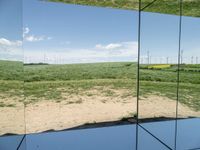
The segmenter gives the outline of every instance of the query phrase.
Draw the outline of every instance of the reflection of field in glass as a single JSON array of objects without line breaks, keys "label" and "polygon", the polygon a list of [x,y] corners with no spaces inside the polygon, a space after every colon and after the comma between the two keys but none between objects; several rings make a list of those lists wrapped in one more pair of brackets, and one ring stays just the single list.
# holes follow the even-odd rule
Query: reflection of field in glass
[{"label": "reflection of field in glass", "polygon": [[[24,65],[24,90],[26,110],[26,114],[27,132],[38,132],[51,129],[63,129],[89,123],[120,120],[129,117],[136,116],[136,64],[128,62],[116,63],[75,64],[65,65],[56,65],[40,64]],[[143,118],[148,118],[165,116],[169,115],[173,111],[165,108],[174,104],[174,100],[176,100],[176,94],[174,91],[176,84],[175,76],[177,73],[177,65],[171,65],[167,67],[165,65],[153,65],[151,66],[141,65],[141,93],[143,96],[140,101],[140,106],[145,110],[142,115]],[[185,69],[181,71],[181,86],[184,91],[181,96],[179,108],[181,108],[181,117],[194,116],[200,116],[200,105],[199,101],[200,79],[199,65],[184,65]],[[21,77],[18,70],[20,66],[15,66],[17,62],[9,62],[9,64],[12,68],[9,74],[7,69],[5,74],[1,74],[1,82],[0,93],[3,101],[1,101],[1,110],[6,109],[9,117],[9,112],[14,110],[19,111],[24,107],[16,107],[21,104],[23,94]],[[16,79],[11,82],[9,76],[14,76]],[[5,124],[11,123],[5,120]],[[156,105],[156,112],[153,110]]]},{"label": "reflection of field in glass", "polygon": [[[141,65],[140,77],[141,83],[140,90],[141,88],[140,95],[146,98],[141,98],[140,102],[139,117],[142,118],[151,117],[149,118],[157,117],[172,118],[176,117],[176,102],[173,100],[177,100],[177,65],[161,64],[155,64],[151,65]],[[180,78],[179,103],[180,101],[179,108],[179,117],[189,117],[200,116],[200,105],[199,101],[200,81],[200,66],[196,64],[192,65],[181,64],[180,69]],[[163,101],[161,105],[155,102],[159,99],[154,98],[154,104],[151,109],[149,116],[144,116],[146,109],[141,105],[141,101],[146,101],[146,103],[152,102],[147,98],[151,95],[156,95],[160,97],[160,98],[165,97],[169,98],[168,104],[166,104],[166,101]]]},{"label": "reflection of field in glass", "polygon": [[[109,0],[103,1],[93,0],[95,1],[87,0],[50,0],[48,1],[60,2],[71,3],[75,4],[88,5],[92,5],[105,7],[109,7],[127,9],[132,9],[137,10],[139,5],[138,2],[140,1],[136,0]],[[152,0],[141,0],[141,2],[142,8],[153,2],[155,2],[151,6],[146,8],[145,11],[156,12],[162,13],[177,14],[179,15],[179,1],[169,0],[156,0],[158,1]],[[184,10],[183,15],[188,16],[200,16],[200,2],[196,0],[183,0],[183,2]]]},{"label": "reflection of field in glass", "polygon": [[23,134],[24,132],[24,106],[23,102],[24,98],[23,93],[23,64],[22,62],[8,61],[0,61],[0,119],[1,117],[0,126],[0,134],[16,133],[17,135],[18,133]]}]

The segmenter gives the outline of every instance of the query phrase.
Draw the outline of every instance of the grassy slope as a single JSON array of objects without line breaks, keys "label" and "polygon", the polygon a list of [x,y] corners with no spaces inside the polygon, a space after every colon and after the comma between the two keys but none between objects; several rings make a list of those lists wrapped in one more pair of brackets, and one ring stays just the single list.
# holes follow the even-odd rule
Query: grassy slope
[{"label": "grassy slope", "polygon": [[30,81],[40,81],[61,80],[76,80],[95,79],[121,79],[126,78],[131,79],[136,78],[136,73],[135,75],[136,69],[136,64],[132,63],[95,63],[93,64],[80,64],[60,65],[31,65],[25,66],[25,81],[29,82]]},{"label": "grassy slope", "polygon": [[[84,90],[92,89],[97,86],[102,87],[110,87],[114,89],[127,89],[131,92],[126,96],[135,96],[136,92],[136,63],[131,63],[107,63],[85,64],[59,65],[37,65],[25,66],[25,82],[26,95],[36,97],[36,99],[33,98],[32,100],[36,100],[40,97],[45,97],[48,99],[62,99],[61,93],[63,92],[71,94],[81,94]],[[147,95],[152,93],[156,93],[158,95],[163,95],[176,100],[176,87],[177,75],[176,66],[167,69],[157,70],[141,69],[141,86],[140,90],[142,95]],[[200,80],[199,65],[188,65],[186,66],[182,66],[182,70],[180,74],[180,78],[181,82],[180,87],[181,96],[180,101],[196,109],[200,110],[199,92],[200,90]],[[59,88],[64,87],[64,91]]]},{"label": "grassy slope", "polygon": [[[25,75],[24,79],[26,82],[37,81],[48,81],[73,80],[77,80],[100,79],[136,79],[136,72],[137,67],[135,63],[123,62],[125,63],[114,62],[116,63],[103,63],[85,64],[81,64],[59,65],[26,65],[24,70]],[[149,81],[172,82],[176,82],[177,80],[177,75],[176,66],[173,67],[168,69],[157,70],[141,69],[141,75],[140,79],[145,81]],[[181,79],[180,77],[181,82],[185,83],[189,83],[200,84],[200,70],[194,67],[197,65],[191,65],[188,70],[188,66],[183,66],[185,71],[181,71]]]},{"label": "grassy slope", "polygon": [[[84,91],[89,90],[97,86],[102,87],[111,87],[116,89],[121,87],[125,88],[134,89],[131,91],[135,91],[135,83],[133,83],[136,76],[135,72],[136,68],[136,64],[130,63],[97,63],[95,64],[82,64],[60,65],[31,65],[25,66],[25,93],[27,96],[31,95],[33,96],[32,100],[35,101],[39,97],[44,97],[48,99],[57,99],[62,98],[60,93],[76,94],[80,94]],[[104,90],[101,88],[100,92]],[[38,97],[35,100],[34,97]]]},{"label": "grassy slope", "polygon": [[[108,7],[126,9],[137,10],[138,8],[138,0],[50,0],[48,1],[61,2],[75,4],[88,5],[95,6]],[[155,3],[143,11],[162,13],[171,14],[179,14],[179,10],[178,1],[174,0],[157,0]],[[198,0],[184,0],[183,3],[183,15],[187,16],[200,17],[200,1]],[[146,6],[147,5],[154,0],[142,0],[142,7]]]},{"label": "grassy slope", "polygon": [[22,62],[12,61],[6,61],[0,60],[0,80],[19,80],[23,81],[23,64]]},{"label": "grassy slope", "polygon": [[[112,96],[112,92],[111,94],[110,91],[104,91],[101,87],[109,87],[112,89],[128,89],[129,93],[123,96],[136,96],[136,64],[127,62],[123,63],[107,63],[85,64],[57,65],[25,65],[24,70],[25,77],[24,75],[25,85],[22,81],[18,81],[22,78],[16,78],[15,74],[19,74],[21,65],[16,65],[16,62],[2,62],[1,60],[0,65],[4,70],[10,72],[10,75],[14,75],[16,80],[12,80],[9,76],[9,80],[5,80],[8,73],[4,73],[5,76],[1,75],[0,78],[0,93],[5,93],[16,96],[18,95],[23,87],[25,87],[25,96],[28,97],[29,101],[28,103],[36,101],[41,98],[53,100],[57,100],[62,99],[62,93],[75,94],[81,94],[85,91],[92,89],[95,87],[100,87],[99,92],[104,92],[107,96]],[[157,70],[141,69],[141,85],[140,89],[141,95],[147,95],[153,93],[159,95],[163,95],[176,100],[176,83],[177,77],[176,66],[168,69]],[[181,82],[180,86],[181,86],[180,90],[181,94],[180,101],[200,111],[200,102],[199,98],[200,84],[200,74],[198,65],[188,65],[186,66],[181,66],[184,68],[180,75]],[[10,69],[4,69],[6,63],[6,66],[10,66]]]},{"label": "grassy slope", "polygon": [[0,107],[13,107],[14,105],[9,104],[8,106],[4,100],[5,98],[12,97],[12,100],[14,96],[16,98],[20,101],[23,100],[23,64],[22,62],[12,61],[4,61],[0,60]]}]

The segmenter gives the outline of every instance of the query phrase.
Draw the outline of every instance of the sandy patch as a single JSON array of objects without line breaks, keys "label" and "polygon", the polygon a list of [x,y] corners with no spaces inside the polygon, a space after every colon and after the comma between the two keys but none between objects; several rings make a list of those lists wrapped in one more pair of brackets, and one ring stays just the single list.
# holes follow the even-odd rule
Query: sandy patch
[{"label": "sandy patch", "polygon": [[23,99],[20,99],[16,97],[11,97],[2,99],[0,99],[0,103],[6,106],[0,107],[0,135],[10,133],[14,133],[21,134],[25,133],[25,128],[24,111],[24,106],[22,102],[18,102]]},{"label": "sandy patch", "polygon": [[[124,117],[128,117],[136,113],[136,98],[130,96],[122,98],[124,92],[118,91],[116,95],[112,97],[107,96],[103,95],[95,95],[91,96],[85,95],[66,95],[65,99],[58,103],[54,101],[45,100],[38,102],[34,104],[29,104],[26,108],[25,112],[26,122],[26,133],[36,133],[48,130],[60,130],[78,126],[83,124],[90,123],[121,120]],[[150,96],[140,101],[139,108],[139,114],[140,118],[167,117],[175,117],[175,109],[176,103],[175,101],[165,97],[154,96]],[[0,116],[1,120],[0,127],[0,134],[9,133],[18,133],[23,134],[24,132],[23,107],[19,107],[11,108],[4,107],[0,109]],[[184,105],[179,103],[179,117],[197,116],[200,117],[200,112],[196,112],[188,107]],[[96,91],[91,91],[94,93]]]}]

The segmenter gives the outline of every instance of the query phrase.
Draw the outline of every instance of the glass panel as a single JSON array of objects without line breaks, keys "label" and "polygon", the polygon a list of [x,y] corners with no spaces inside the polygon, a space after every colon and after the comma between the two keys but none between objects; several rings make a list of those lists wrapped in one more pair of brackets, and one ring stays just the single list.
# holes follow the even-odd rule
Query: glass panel
[{"label": "glass panel", "polygon": [[[145,124],[139,124],[144,128],[171,148],[173,149],[175,145],[175,129],[177,90],[177,72],[179,43],[179,16],[175,16],[163,14],[144,12],[142,12],[154,7],[157,8],[158,4],[162,2],[158,0],[147,7],[141,12],[141,32],[140,53],[140,57],[139,80],[140,84],[139,91],[139,107],[138,118],[140,122],[154,122],[159,121],[162,127],[159,129],[159,133],[157,129],[158,125],[153,123],[149,125]],[[172,7],[170,11],[175,11],[179,10],[179,3],[176,3],[176,7]],[[171,1],[166,1],[166,5],[162,6],[167,8],[169,4],[175,4]],[[168,124],[164,122],[168,120],[173,120]]]},{"label": "glass panel", "polygon": [[126,122],[130,119],[136,120],[136,83],[137,39],[137,20],[138,12],[121,10],[86,7],[59,3],[46,2],[31,0],[29,1],[24,1],[24,38],[25,60],[25,88],[26,104],[27,132],[32,133],[50,130],[60,130],[74,127],[85,126],[89,124],[95,125],[104,122],[113,124]]},{"label": "glass panel", "polygon": [[[179,98],[178,115],[179,118],[185,118],[185,120],[178,122],[177,149],[180,150],[185,146],[185,149],[191,149],[200,148],[200,141],[199,143],[200,136],[200,132],[199,128],[200,124],[200,119],[187,119],[190,118],[200,118],[200,99],[199,95],[200,87],[200,50],[199,52],[200,46],[199,42],[200,36],[200,18],[188,17],[182,17],[182,27],[181,54],[180,77]],[[183,13],[188,9],[188,5],[183,5]]]},{"label": "glass panel", "polygon": [[142,6],[142,8],[146,8],[142,10],[145,11],[150,12],[154,12],[166,14],[179,15],[180,10],[179,7],[179,0],[163,0],[165,1],[161,0],[141,0]]},{"label": "glass panel", "polygon": [[[20,144],[23,139],[23,135],[17,135],[13,136],[1,136],[0,139],[0,149],[3,150],[17,150],[18,147],[19,149],[20,145]],[[22,149],[19,150],[26,150],[25,147]]]},{"label": "glass panel", "polygon": [[155,1],[156,0],[141,0],[141,10],[145,10],[144,11],[148,9],[149,9],[150,6],[154,5]]},{"label": "glass panel", "polygon": [[[182,26],[182,30],[181,51],[181,55],[180,76],[180,84],[179,101],[184,105],[186,105],[190,108],[188,110],[184,110],[181,104],[180,106],[179,104],[179,117],[200,117],[200,100],[199,96],[200,86],[200,54],[199,50],[200,46],[199,42],[200,34],[200,26],[199,28],[200,22],[200,18],[187,17],[183,17]],[[187,6],[183,7],[184,8]]]},{"label": "glass panel", "polygon": [[66,131],[50,133],[38,134],[31,134],[27,136],[27,149],[30,150],[44,150],[48,149],[49,150],[53,150],[57,149],[60,150],[64,148],[64,149],[75,150],[80,150],[80,148],[86,150],[135,150],[135,144],[136,140],[135,136],[136,134],[135,128],[136,130],[135,125],[125,125],[123,126],[119,126],[103,128],[87,129],[82,130]]},{"label": "glass panel", "polygon": [[[7,150],[12,150],[16,149],[22,139],[21,135],[25,133],[24,107],[23,86],[23,62],[22,39],[22,0],[1,0],[0,3],[0,119],[0,149]],[[15,134],[17,136],[11,136]]]},{"label": "glass panel", "polygon": [[[57,39],[53,40],[53,34],[59,33],[60,29],[56,31],[57,28],[62,28],[55,23],[59,21],[62,23],[62,20],[58,19],[61,14],[59,5],[54,6],[49,4],[48,2],[44,2],[36,0],[32,0],[28,1],[24,0],[23,3],[23,35],[24,41],[23,45],[24,51],[24,89],[26,109],[26,132],[31,133],[44,132],[42,131],[61,129],[60,118],[63,114],[60,113],[60,101],[61,95],[60,88],[58,91],[59,85],[65,84],[63,80],[63,82],[59,80],[60,76],[64,77],[66,76],[58,66],[61,57],[57,54],[59,50],[55,48],[56,45],[63,44]],[[57,7],[56,11],[53,10]],[[50,54],[48,56],[48,50]],[[50,62],[53,65],[49,65]]]},{"label": "glass panel", "polygon": [[[49,0],[51,1],[69,3],[74,4],[89,5],[93,6],[92,5],[104,7],[109,7],[127,9],[131,9],[138,10],[138,1],[140,0],[93,0],[95,1],[91,0]],[[168,14],[179,15],[179,9],[180,8],[176,7],[179,2],[179,0],[142,0],[141,5],[142,3],[142,8],[144,8],[146,7],[145,11],[151,12],[164,13]],[[200,17],[200,1],[196,0],[186,0],[182,2],[188,7],[184,10],[183,15],[188,16]],[[150,5],[153,4],[155,5]]]},{"label": "glass panel", "polygon": [[169,148],[163,144],[151,135],[142,128],[140,126],[138,129],[138,150],[150,150],[148,149],[157,150],[169,150]]},{"label": "glass panel", "polygon": [[177,150],[182,150],[184,149],[189,150],[193,149],[198,150],[200,149],[200,142],[199,144],[200,134],[199,130],[200,122],[200,118],[195,118],[193,119],[185,119],[178,121],[177,138]]}]

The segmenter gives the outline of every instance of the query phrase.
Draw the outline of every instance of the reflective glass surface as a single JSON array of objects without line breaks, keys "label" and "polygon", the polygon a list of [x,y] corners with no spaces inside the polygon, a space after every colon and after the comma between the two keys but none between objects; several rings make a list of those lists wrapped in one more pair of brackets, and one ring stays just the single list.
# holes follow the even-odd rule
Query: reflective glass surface
[{"label": "reflective glass surface", "polygon": [[[18,134],[22,135],[25,134],[25,121],[24,114],[25,116],[24,107],[23,84],[23,61],[22,38],[22,0],[1,0],[0,3],[0,149],[5,150],[16,149],[22,139],[23,136],[13,136]],[[9,135],[9,138],[4,136]]]},{"label": "reflective glass surface", "polygon": [[[163,121],[162,128],[159,130],[154,130],[157,128],[157,124],[147,125],[140,125],[142,126],[151,133],[158,138],[164,143],[173,149],[175,146],[175,126],[177,98],[177,72],[178,62],[179,40],[179,16],[168,15],[164,14],[155,13],[151,13],[143,12],[150,8],[158,6],[159,0],[158,1],[154,1],[148,5],[142,6],[141,17],[140,40],[140,50],[139,83],[139,93],[138,106],[139,104],[138,113],[138,118],[140,122],[149,121],[154,122],[159,121]],[[165,122],[163,122],[167,120],[175,120],[170,123],[172,124],[167,124],[168,132],[164,131]],[[172,9],[176,12],[179,7],[178,2]],[[174,4],[171,0],[165,3],[167,8],[170,2]]]},{"label": "reflective glass surface", "polygon": [[[173,121],[165,121],[165,125],[163,127],[163,122],[146,123],[142,123],[138,128],[138,134],[136,134],[136,125],[128,125],[108,127],[104,128],[86,129],[80,130],[64,131],[47,133],[35,134],[31,134],[26,136],[26,144],[28,150],[42,150],[46,149],[51,150],[59,149],[57,150],[69,149],[78,150],[82,149],[93,150],[102,150],[100,149],[111,150],[115,149],[118,150],[132,150],[136,149],[136,141],[138,141],[137,145],[138,150],[147,150],[151,149],[158,150],[167,150],[172,148],[164,144],[161,140],[156,137],[152,136],[152,134],[146,131],[145,127],[151,126],[155,127],[154,132],[157,132],[157,135],[162,134],[165,130],[166,139],[170,139],[171,135],[167,133],[171,127],[172,124],[174,124]],[[178,121],[181,125],[180,130],[186,132],[182,132],[179,135],[180,138],[177,141],[177,150],[189,150],[194,148],[198,149],[199,139],[200,139],[199,134],[196,134],[200,123],[200,119],[184,119]],[[188,125],[192,127],[193,130],[188,131]],[[190,143],[186,141],[190,138]],[[4,141],[5,145],[7,143]]]},{"label": "reflective glass surface", "polygon": [[[180,61],[180,71],[179,94],[179,101],[182,105],[178,105],[178,117],[181,118],[186,117],[191,117],[198,118],[193,122],[179,122],[177,125],[177,149],[180,150],[184,148],[185,146],[185,149],[192,149],[199,148],[200,150],[200,130],[198,129],[200,126],[199,122],[200,114],[200,99],[199,95],[200,89],[200,55],[199,51],[200,43],[199,45],[200,31],[200,18],[191,17],[187,17],[183,16],[182,19],[182,31],[181,38]],[[187,5],[183,3],[183,14],[187,9],[188,5]],[[183,105],[184,106],[189,106],[188,109],[184,109]],[[188,129],[184,131],[183,128],[185,127],[189,128]],[[182,2],[186,2],[185,0]]]},{"label": "reflective glass surface", "polygon": [[[83,150],[183,150],[200,150],[200,100],[199,96],[200,86],[200,55],[199,51],[200,19],[191,17],[180,16],[185,14],[194,16],[194,12],[188,12],[189,8],[194,7],[193,11],[197,10],[196,1],[154,0],[141,0],[141,9],[139,13],[134,12],[77,6],[70,6],[65,4],[39,1],[35,0],[24,1],[23,7],[24,14],[22,14],[22,0],[0,0],[0,150]],[[86,56],[74,54],[75,48],[66,52],[60,49],[68,47],[72,42],[59,40],[63,37],[67,39],[67,35],[62,33],[64,29],[69,34],[71,30],[69,24],[77,29],[81,40],[92,42],[94,37],[106,39],[110,35],[115,37],[120,43],[99,44],[88,50],[81,50]],[[84,15],[81,26],[75,20],[67,22],[62,21],[70,19],[72,13]],[[103,17],[103,12],[113,19],[107,18],[103,27],[96,22],[88,24],[92,20]],[[109,25],[118,25],[119,29],[113,30],[111,34],[107,34]],[[134,41],[124,42],[119,40],[126,39],[126,35]],[[85,127],[89,124],[92,129],[77,129],[76,127]],[[89,39],[89,34],[95,25],[96,30]],[[118,17],[125,18],[123,23],[119,22]],[[138,26],[139,39],[131,35],[136,35]],[[97,128],[108,124],[116,126]],[[131,30],[129,34],[124,31],[125,27]],[[132,20],[136,20],[136,26],[132,27]],[[74,127],[72,130],[54,131]],[[45,20],[54,15],[55,20]],[[94,35],[102,27],[101,34]],[[139,60],[137,56],[137,49],[139,45]],[[85,64],[73,65],[80,61]],[[152,13],[154,12],[162,12],[166,14]],[[46,34],[53,30],[52,35]],[[88,63],[94,62],[92,67]],[[115,125],[119,123],[128,125]],[[52,40],[57,36],[57,41]],[[137,69],[137,58],[139,64]],[[100,122],[104,123],[95,125]],[[136,77],[138,71],[138,79]]]}]

